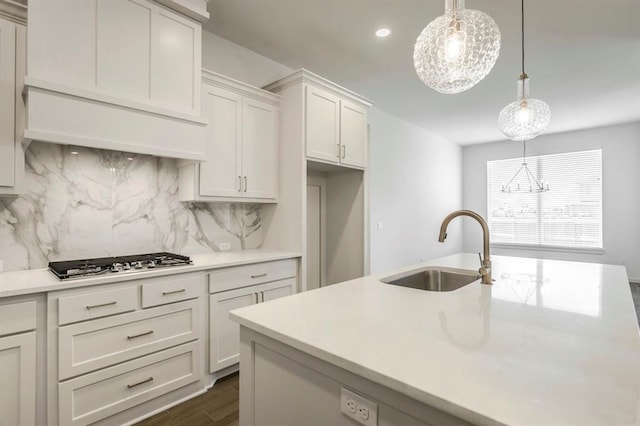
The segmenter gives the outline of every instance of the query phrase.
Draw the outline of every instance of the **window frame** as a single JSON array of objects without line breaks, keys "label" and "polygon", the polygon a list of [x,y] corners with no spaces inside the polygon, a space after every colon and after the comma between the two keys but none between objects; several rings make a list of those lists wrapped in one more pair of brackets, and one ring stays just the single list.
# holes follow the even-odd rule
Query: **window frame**
[{"label": "window frame", "polygon": [[[605,247],[604,194],[603,180],[604,170],[604,152],[602,147],[597,148],[593,148],[527,156],[527,160],[547,156],[569,154],[592,151],[600,151],[600,221],[601,247],[581,247],[530,243],[496,242],[490,241],[490,246],[499,249],[512,249],[526,251],[530,250],[535,251],[591,254],[602,254],[606,253]],[[487,221],[491,236],[490,199],[490,187],[489,162],[522,159],[522,157],[509,157],[505,158],[488,159],[486,162],[486,187],[485,210]],[[541,211],[539,208],[536,214],[536,220],[539,226],[542,224],[540,215]],[[539,192],[536,196],[536,203],[540,206],[540,197],[545,195]]]}]

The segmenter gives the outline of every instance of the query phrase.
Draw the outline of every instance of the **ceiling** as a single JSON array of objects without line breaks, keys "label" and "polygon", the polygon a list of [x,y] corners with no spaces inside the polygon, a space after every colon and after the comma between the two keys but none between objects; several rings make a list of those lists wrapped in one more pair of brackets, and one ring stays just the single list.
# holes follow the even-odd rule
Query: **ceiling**
[{"label": "ceiling", "polygon": [[[506,139],[497,128],[497,115],[504,106],[515,100],[517,79],[520,73],[520,2],[516,0],[466,0],[466,8],[483,10],[495,20],[501,31],[502,47],[497,63],[487,77],[468,91],[453,95],[440,94],[424,85],[415,74],[412,57],[415,39],[427,23],[444,12],[443,0],[211,0],[208,7],[211,17],[205,29],[294,69],[304,67],[371,99],[379,109],[463,145]],[[530,77],[531,97],[546,101],[552,109],[552,121],[545,133],[552,133],[640,120],[640,0],[530,0],[525,3],[526,31],[526,72]],[[389,26],[393,32],[387,39],[377,39],[373,33],[380,26]]]}]

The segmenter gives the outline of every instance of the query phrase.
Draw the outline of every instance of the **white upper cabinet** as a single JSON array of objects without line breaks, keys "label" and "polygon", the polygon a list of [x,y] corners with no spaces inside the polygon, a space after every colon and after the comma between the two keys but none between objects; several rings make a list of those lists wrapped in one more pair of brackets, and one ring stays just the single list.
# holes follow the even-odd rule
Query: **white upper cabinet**
[{"label": "white upper cabinet", "polygon": [[242,148],[242,169],[244,177],[243,188],[243,197],[266,199],[277,199],[277,161],[279,133],[279,107],[270,103],[256,99],[245,98],[243,105]]},{"label": "white upper cabinet", "polygon": [[209,121],[207,127],[206,142],[207,161],[199,165],[200,173],[200,195],[205,196],[239,197],[242,183],[241,160],[242,151],[241,147],[243,99],[241,95],[215,86],[203,84],[203,114]]},{"label": "white upper cabinet", "polygon": [[201,23],[152,0],[30,0],[29,5],[28,50],[28,76],[26,81],[28,97],[27,136],[46,141],[179,158],[200,160],[204,158],[204,122],[201,118]]},{"label": "white upper cabinet", "polygon": [[[22,133],[24,128],[24,102],[22,96],[22,91],[24,82],[26,47],[26,28],[17,17],[10,20],[11,15],[3,15],[7,18],[0,18],[0,112],[0,174],[0,196],[18,196],[24,189],[24,150]],[[0,11],[3,11],[4,4],[0,2]]]},{"label": "white upper cabinet", "polygon": [[367,108],[359,104],[342,99],[340,110],[341,124],[340,128],[341,154],[340,161],[342,164],[351,166],[365,168],[367,164],[368,153]]},{"label": "white upper cabinet", "polygon": [[[268,85],[265,89],[281,94],[292,102],[303,106],[304,110],[298,114],[303,120],[304,143],[306,148],[306,158],[314,161],[363,169],[367,167],[368,147],[367,110],[372,105],[370,101],[313,73],[303,69]],[[296,125],[289,123],[283,123],[283,127]],[[300,96],[304,97],[300,104]]]},{"label": "white upper cabinet", "polygon": [[333,162],[337,162],[340,157],[340,99],[336,96],[327,91],[307,85],[305,98],[306,118],[305,134],[306,138],[307,157]]},{"label": "white upper cabinet", "polygon": [[225,201],[275,202],[277,197],[278,181],[279,119],[279,96],[228,78],[206,70],[203,74],[202,104],[203,116],[207,121],[206,142],[207,161],[196,164],[187,164],[180,167],[179,188],[181,201]]}]

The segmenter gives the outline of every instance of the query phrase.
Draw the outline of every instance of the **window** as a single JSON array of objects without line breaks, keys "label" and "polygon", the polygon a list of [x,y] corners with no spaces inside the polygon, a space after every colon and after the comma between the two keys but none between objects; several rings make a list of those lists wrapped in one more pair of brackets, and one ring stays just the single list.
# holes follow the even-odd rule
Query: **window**
[{"label": "window", "polygon": [[[488,188],[487,213],[492,243],[574,248],[602,248],[602,150],[584,151],[531,157],[527,157],[528,167],[535,176],[549,185],[550,191],[539,193],[502,193],[502,186],[510,180],[522,164],[522,158],[491,161],[487,161],[487,176]],[[529,187],[525,176],[521,173],[516,179],[520,178],[522,187]],[[519,184],[514,180],[513,185]]]}]

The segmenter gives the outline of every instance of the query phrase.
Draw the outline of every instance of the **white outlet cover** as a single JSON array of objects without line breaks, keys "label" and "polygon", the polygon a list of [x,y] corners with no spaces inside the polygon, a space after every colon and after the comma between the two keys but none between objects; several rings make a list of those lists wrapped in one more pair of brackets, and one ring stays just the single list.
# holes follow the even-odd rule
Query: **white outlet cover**
[{"label": "white outlet cover", "polygon": [[[364,426],[377,426],[378,423],[377,418],[377,403],[370,400],[354,392],[344,388],[341,388],[341,412]],[[351,404],[351,407],[354,400],[357,408],[354,413],[349,407]],[[366,417],[361,414],[363,411],[368,413],[368,418],[362,418]]]},{"label": "white outlet cover", "polygon": [[226,251],[231,249],[231,243],[227,242],[220,242],[219,245],[219,250],[222,251]]}]

